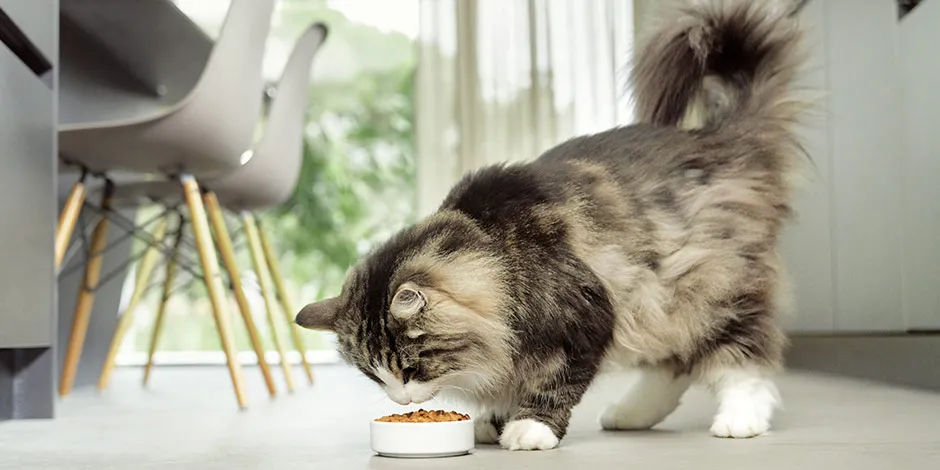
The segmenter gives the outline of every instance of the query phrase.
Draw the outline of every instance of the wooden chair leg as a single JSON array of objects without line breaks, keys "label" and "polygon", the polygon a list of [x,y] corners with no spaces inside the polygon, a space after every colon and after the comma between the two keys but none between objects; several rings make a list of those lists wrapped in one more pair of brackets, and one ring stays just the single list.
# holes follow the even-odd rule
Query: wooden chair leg
[{"label": "wooden chair leg", "polygon": [[302,364],[310,384],[314,384],[314,377],[311,366],[306,358],[306,347],[299,329],[295,324],[294,317],[298,311],[294,309],[283,278],[279,266],[278,258],[273,250],[273,246],[265,230],[259,224],[258,229],[260,241],[263,249],[268,268],[273,278],[277,294],[282,306],[295,347],[300,352]]},{"label": "wooden chair leg", "polygon": [[268,275],[256,226],[253,218],[250,213],[244,212],[242,218],[244,229],[248,240],[251,257],[265,303],[272,336],[281,359],[282,366],[289,391],[293,392],[295,388],[291,367],[287,359],[286,349],[278,331],[275,311],[278,307],[274,299],[271,286],[268,279]]},{"label": "wooden chair leg", "polygon": [[243,408],[247,407],[247,400],[244,388],[244,381],[240,364],[238,360],[227,312],[223,286],[220,276],[218,260],[211,236],[209,225],[198,184],[192,175],[182,175],[181,181],[190,213],[192,227],[197,249],[199,253],[205,282],[216,323],[219,331],[222,347],[225,353],[229,370],[239,405]]},{"label": "wooden chair leg", "polygon": [[[93,232],[88,249],[89,254],[74,314],[70,337],[66,349],[59,385],[59,396],[67,396],[71,391],[82,351],[93,306],[95,293],[99,282],[103,258],[103,252],[106,245],[110,220],[104,215],[97,223]],[[107,214],[112,202],[113,188],[109,183],[105,190],[101,206],[103,212]]]},{"label": "wooden chair leg", "polygon": [[157,310],[148,351],[148,359],[144,370],[143,383],[144,387],[148,384],[150,375],[154,364],[154,357],[165,318],[166,307],[172,294],[173,286],[178,263],[177,258],[183,236],[184,224],[184,218],[180,216],[176,231],[174,243],[172,250],[166,264],[164,282],[159,305]]},{"label": "wooden chair leg", "polygon": [[149,246],[138,264],[137,275],[135,281],[134,290],[124,311],[118,320],[98,382],[98,388],[101,392],[108,387],[111,375],[114,369],[116,358],[127,332],[133,324],[135,310],[147,289],[159,255],[159,249],[165,235],[168,219],[164,217],[157,222],[152,234],[155,243]]},{"label": "wooden chair leg", "polygon": [[216,240],[223,263],[228,273],[234,295],[244,321],[253,348],[258,358],[258,362],[271,398],[277,395],[276,387],[268,364],[265,358],[265,353],[263,341],[254,321],[248,300],[245,295],[233,247],[223,216],[222,210],[215,194],[210,191],[203,194],[203,199]]},{"label": "wooden chair leg", "polygon": [[65,255],[85,199],[86,189],[83,178],[74,184],[60,214],[55,235],[54,250],[55,270],[59,269]]}]

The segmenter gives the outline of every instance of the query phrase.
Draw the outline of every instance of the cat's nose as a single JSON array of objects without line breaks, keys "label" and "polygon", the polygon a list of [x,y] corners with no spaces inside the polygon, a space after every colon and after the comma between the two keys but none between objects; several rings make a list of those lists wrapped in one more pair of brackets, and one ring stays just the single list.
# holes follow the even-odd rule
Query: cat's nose
[{"label": "cat's nose", "polygon": [[386,387],[386,393],[391,400],[396,403],[403,406],[411,404],[412,402],[411,398],[407,392],[403,388],[393,387]]},{"label": "cat's nose", "polygon": [[408,398],[406,397],[397,396],[390,396],[391,400],[400,405],[405,406],[409,405],[413,402]]}]

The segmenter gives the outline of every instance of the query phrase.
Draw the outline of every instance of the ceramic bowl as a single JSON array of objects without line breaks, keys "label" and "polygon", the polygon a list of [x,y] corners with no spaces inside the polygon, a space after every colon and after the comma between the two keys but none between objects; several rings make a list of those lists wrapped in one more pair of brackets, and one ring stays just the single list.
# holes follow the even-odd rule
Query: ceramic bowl
[{"label": "ceramic bowl", "polygon": [[373,451],[382,456],[404,458],[431,458],[457,456],[469,453],[474,447],[474,420],[470,420],[443,422],[381,422],[373,420],[370,425],[371,445]]}]

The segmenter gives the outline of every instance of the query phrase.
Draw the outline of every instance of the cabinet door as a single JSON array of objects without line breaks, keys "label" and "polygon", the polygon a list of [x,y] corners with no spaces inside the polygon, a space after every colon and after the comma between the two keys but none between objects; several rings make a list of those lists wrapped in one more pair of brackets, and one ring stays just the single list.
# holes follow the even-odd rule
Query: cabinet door
[{"label": "cabinet door", "polygon": [[[831,331],[834,325],[833,306],[832,260],[830,219],[831,209],[829,182],[830,159],[828,141],[828,113],[826,100],[821,99],[807,116],[800,130],[808,154],[812,162],[806,165],[806,181],[796,194],[794,204],[796,219],[785,229],[781,250],[785,265],[793,285],[793,314],[783,318],[789,331]],[[827,2],[815,1],[808,3],[801,13],[801,25],[806,28],[810,58],[801,84],[812,90],[827,90],[826,57],[827,52],[825,23]]]},{"label": "cabinet door", "polygon": [[898,49],[901,61],[900,74],[902,105],[903,190],[904,244],[904,301],[906,325],[909,329],[940,329],[940,52],[936,49],[940,43],[940,1],[927,1],[922,3],[899,22],[900,42]]},{"label": "cabinet door", "polygon": [[835,328],[840,331],[901,331],[905,328],[902,310],[902,257],[901,176],[900,101],[897,47],[898,31],[896,3],[889,1],[829,0],[827,4],[830,135],[833,270],[835,299]]},{"label": "cabinet door", "polygon": [[0,348],[11,348],[45,346],[52,344],[54,287],[53,258],[53,240],[56,217],[54,194],[55,163],[54,146],[53,92],[37,77],[5,46],[0,45],[0,152],[0,267]]}]

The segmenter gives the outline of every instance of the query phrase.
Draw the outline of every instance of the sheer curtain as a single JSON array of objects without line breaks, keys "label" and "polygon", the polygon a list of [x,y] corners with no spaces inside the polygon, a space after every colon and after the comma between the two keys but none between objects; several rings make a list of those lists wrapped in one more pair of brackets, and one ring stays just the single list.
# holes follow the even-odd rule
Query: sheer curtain
[{"label": "sheer curtain", "polygon": [[532,159],[554,144],[573,136],[632,122],[630,100],[625,85],[634,36],[634,2],[629,0],[420,0],[419,63],[415,89],[419,210],[422,216],[433,211],[460,176],[485,164]]}]

